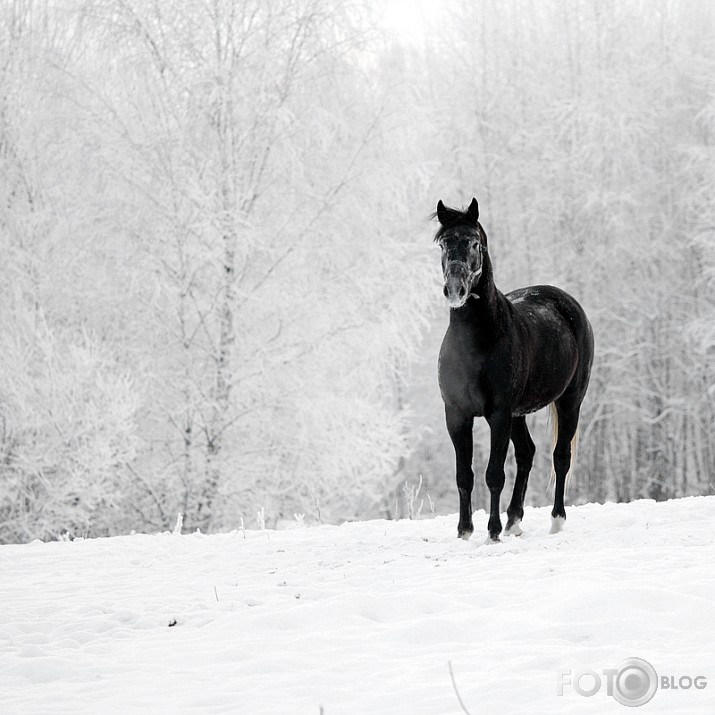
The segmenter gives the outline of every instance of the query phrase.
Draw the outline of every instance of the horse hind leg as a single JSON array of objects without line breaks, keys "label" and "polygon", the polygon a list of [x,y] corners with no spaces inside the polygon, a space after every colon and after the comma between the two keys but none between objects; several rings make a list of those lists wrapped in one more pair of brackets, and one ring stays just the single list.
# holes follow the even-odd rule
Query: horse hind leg
[{"label": "horse hind leg", "polygon": [[554,479],[554,506],[551,514],[552,518],[551,535],[560,532],[565,524],[566,516],[564,505],[564,496],[566,481],[571,465],[573,449],[577,432],[580,404],[574,405],[566,405],[561,402],[557,402],[552,405],[553,412],[555,440],[553,455]]},{"label": "horse hind leg", "polygon": [[517,469],[513,493],[507,512],[508,519],[505,531],[506,535],[514,535],[518,536],[522,534],[520,523],[523,518],[523,506],[529,475],[533,462],[535,451],[535,447],[527,426],[525,416],[513,418],[511,430],[511,439],[514,447]]}]

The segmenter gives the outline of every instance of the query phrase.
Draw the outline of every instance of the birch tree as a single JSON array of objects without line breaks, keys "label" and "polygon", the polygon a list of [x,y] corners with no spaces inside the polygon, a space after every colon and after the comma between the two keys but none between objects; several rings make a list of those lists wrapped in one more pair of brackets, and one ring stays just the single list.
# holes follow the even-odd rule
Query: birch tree
[{"label": "birch tree", "polygon": [[[384,112],[383,99],[361,68],[363,47],[370,34],[370,18],[348,5],[290,1],[282,4],[250,3],[104,3],[94,6],[94,20],[112,55],[116,80],[106,91],[95,85],[102,99],[98,129],[126,154],[116,190],[128,203],[117,228],[132,235],[143,265],[156,272],[156,287],[145,298],[160,325],[151,348],[165,363],[156,363],[155,402],[168,421],[156,414],[151,418],[164,449],[156,454],[151,481],[163,485],[161,499],[189,515],[185,523],[207,529],[264,505],[275,515],[292,499],[305,511],[328,513],[354,515],[356,509],[375,508],[382,495],[381,480],[405,448],[401,419],[384,395],[397,378],[389,365],[413,345],[419,330],[401,328],[394,320],[419,302],[414,278],[422,270],[400,243],[401,235],[385,233],[374,214],[380,164],[372,167]],[[389,275],[402,289],[376,295]],[[346,483],[344,494],[328,485]],[[351,490],[363,493],[358,505]]]}]

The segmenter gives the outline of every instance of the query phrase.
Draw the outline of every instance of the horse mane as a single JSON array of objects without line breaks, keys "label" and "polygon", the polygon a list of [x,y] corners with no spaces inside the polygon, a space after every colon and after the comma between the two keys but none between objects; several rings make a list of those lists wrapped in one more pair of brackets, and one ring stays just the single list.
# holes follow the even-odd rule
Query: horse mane
[{"label": "horse mane", "polygon": [[[453,207],[443,206],[446,213],[446,219],[445,223],[441,223],[434,237],[434,241],[438,242],[446,232],[460,225],[466,225],[472,227],[476,227],[479,232],[485,246],[487,237],[485,232],[479,221],[475,224],[472,220],[468,218],[468,209],[457,209]],[[439,213],[435,211],[428,216],[430,221],[436,219]]]}]

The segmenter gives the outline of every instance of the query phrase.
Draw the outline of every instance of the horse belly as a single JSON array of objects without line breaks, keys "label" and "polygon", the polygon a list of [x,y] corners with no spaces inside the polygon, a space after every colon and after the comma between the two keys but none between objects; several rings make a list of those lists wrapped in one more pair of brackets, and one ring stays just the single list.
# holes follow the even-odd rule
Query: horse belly
[{"label": "horse belly", "polygon": [[523,376],[519,397],[515,400],[514,415],[522,415],[537,411],[558,399],[568,387],[575,373],[577,365],[577,346],[570,331],[557,331],[527,355],[523,356],[522,365]]}]

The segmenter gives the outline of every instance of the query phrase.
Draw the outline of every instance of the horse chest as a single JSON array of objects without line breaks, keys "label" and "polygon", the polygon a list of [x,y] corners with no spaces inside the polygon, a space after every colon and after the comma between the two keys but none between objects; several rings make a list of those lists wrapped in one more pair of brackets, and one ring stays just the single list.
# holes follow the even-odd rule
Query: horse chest
[{"label": "horse chest", "polygon": [[458,408],[466,414],[477,416],[485,415],[492,401],[491,394],[495,379],[490,373],[487,353],[479,350],[476,344],[465,344],[462,336],[455,336],[448,331],[443,342],[439,357],[438,370],[439,386],[445,405]]}]

